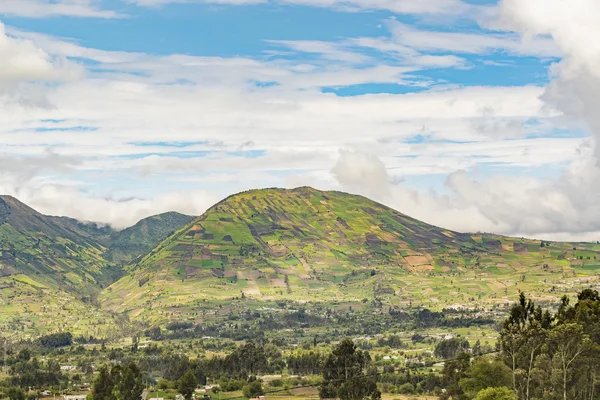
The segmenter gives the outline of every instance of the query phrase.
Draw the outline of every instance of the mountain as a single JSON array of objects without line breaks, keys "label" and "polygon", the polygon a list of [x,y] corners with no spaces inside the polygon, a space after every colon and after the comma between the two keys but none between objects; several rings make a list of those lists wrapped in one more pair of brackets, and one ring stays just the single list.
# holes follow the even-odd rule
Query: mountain
[{"label": "mountain", "polygon": [[109,260],[115,262],[128,262],[137,257],[146,253],[159,243],[196,218],[194,217],[174,212],[169,212],[162,214],[149,217],[142,220],[133,226],[121,231],[111,232],[109,236],[104,241],[110,250],[104,256]]},{"label": "mountain", "polygon": [[0,276],[9,276],[20,275],[29,276],[41,285],[80,292],[85,292],[108,283],[104,277],[110,268],[103,256],[107,249],[97,241],[94,234],[81,228],[80,223],[71,219],[43,215],[10,196],[0,196]]},{"label": "mountain", "polygon": [[493,307],[505,304],[522,289],[549,300],[596,280],[595,271],[600,268],[594,261],[600,253],[600,245],[555,243],[485,234],[470,235],[451,231],[424,223],[366,198],[339,192],[321,192],[308,187],[293,190],[273,189],[255,190],[234,195],[222,201],[157,246],[151,252],[125,267],[126,276],[101,293],[100,300],[106,310],[121,312],[148,322],[178,317],[202,320],[198,315],[214,313],[216,305],[230,311],[242,309],[240,302],[273,305],[283,301],[362,307],[373,302],[399,306],[421,305],[429,307],[470,306],[477,300],[479,305]]},{"label": "mountain", "polygon": [[121,267],[114,261],[131,260],[148,251],[174,231],[189,222],[193,218],[175,213],[169,213],[144,219],[134,226],[123,231],[81,222],[71,218],[47,216],[40,213],[10,196],[0,196],[0,332],[5,325],[14,330],[35,326],[47,328],[65,326],[72,320],[84,327],[87,321],[101,315],[95,300],[98,293],[121,276]]},{"label": "mountain", "polygon": [[10,197],[0,196],[0,334],[34,335],[65,330],[78,334],[106,337],[120,334],[112,327],[130,319],[148,326],[173,320],[183,320],[201,323],[251,310],[315,307],[322,309],[383,311],[389,308],[419,306],[434,309],[464,307],[503,308],[523,290],[540,302],[555,302],[564,295],[573,295],[582,288],[600,288],[600,244],[551,242],[486,234],[459,233],[427,224],[366,198],[339,192],[323,192],[304,187],[292,190],[270,189],[248,191],[227,198],[197,218],[170,213],[148,218],[123,231],[81,222],[70,218],[46,216]]}]

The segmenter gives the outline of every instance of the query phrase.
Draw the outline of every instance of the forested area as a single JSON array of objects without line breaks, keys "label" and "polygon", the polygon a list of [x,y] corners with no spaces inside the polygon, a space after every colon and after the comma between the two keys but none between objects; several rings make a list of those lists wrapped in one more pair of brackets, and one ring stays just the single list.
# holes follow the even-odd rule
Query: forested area
[{"label": "forested area", "polygon": [[[309,341],[291,336],[288,340],[260,338],[238,342],[230,339],[162,339],[143,346],[136,335],[128,346],[109,346],[93,338],[75,338],[66,333],[47,335],[35,341],[3,344],[4,354],[0,361],[6,377],[0,382],[0,396],[16,400],[39,398],[44,390],[60,393],[77,390],[90,394],[91,400],[134,400],[146,389],[178,394],[191,399],[196,388],[209,384],[214,388],[211,397],[221,392],[225,400],[231,392],[247,397],[273,392],[291,393],[294,388],[305,387],[314,388],[322,398],[339,398],[343,400],[378,400],[382,393],[405,395],[434,395],[443,400],[499,399],[510,400],[600,400],[600,390],[597,380],[600,367],[600,296],[597,291],[583,290],[572,304],[566,296],[554,310],[541,308],[523,293],[512,307],[504,323],[499,325],[498,339],[494,347],[459,336],[441,339],[421,334],[417,327],[409,338],[392,333],[370,337],[364,336],[336,341],[333,333],[316,335]],[[423,324],[450,319],[446,314],[420,311],[411,314],[390,310],[384,318],[394,316],[402,321],[397,324]],[[161,336],[176,332],[196,332],[197,326],[179,323],[153,333]],[[402,360],[381,356],[385,354],[399,354],[423,347],[432,349],[418,353],[407,353]],[[355,315],[338,316],[340,321],[347,321]],[[74,366],[60,367],[67,360]]]}]

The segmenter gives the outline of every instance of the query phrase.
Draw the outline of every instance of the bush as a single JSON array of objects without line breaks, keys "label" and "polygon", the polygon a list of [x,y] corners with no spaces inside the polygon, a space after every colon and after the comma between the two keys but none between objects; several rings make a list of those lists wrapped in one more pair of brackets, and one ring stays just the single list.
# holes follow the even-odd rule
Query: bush
[{"label": "bush", "polygon": [[505,387],[499,388],[489,388],[481,390],[477,395],[474,400],[516,400],[517,398],[512,390]]},{"label": "bush", "polygon": [[16,387],[10,387],[8,391],[8,396],[10,400],[25,400],[26,396],[24,391],[20,388]]},{"label": "bush", "polygon": [[399,386],[397,390],[399,394],[414,394],[415,392],[415,388],[412,384],[407,382],[407,383],[404,384]]},{"label": "bush", "polygon": [[72,333],[66,332],[64,333],[59,333],[43,336],[39,340],[42,346],[49,348],[57,348],[69,346],[73,344],[73,338]]},{"label": "bush", "polygon": [[246,381],[242,380],[236,380],[224,378],[219,381],[219,386],[222,391],[227,392],[237,391],[242,389],[246,383]]},{"label": "bush", "polygon": [[173,388],[174,388],[174,383],[168,380],[169,379],[161,378],[157,384],[157,387],[162,390],[167,390]]},{"label": "bush", "polygon": [[265,393],[264,392],[261,381],[256,380],[243,387],[243,393],[245,397],[250,398],[261,396]]}]

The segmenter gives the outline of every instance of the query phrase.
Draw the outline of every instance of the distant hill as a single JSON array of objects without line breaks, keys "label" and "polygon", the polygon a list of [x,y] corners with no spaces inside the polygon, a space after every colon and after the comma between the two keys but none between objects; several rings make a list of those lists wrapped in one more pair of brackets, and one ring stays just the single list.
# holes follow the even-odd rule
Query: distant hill
[{"label": "distant hill", "polygon": [[112,232],[108,238],[104,240],[109,249],[105,256],[108,260],[115,262],[128,262],[135,258],[148,252],[159,243],[196,218],[194,217],[174,212],[169,212],[162,214],[149,217],[142,220],[133,226],[122,231]]}]

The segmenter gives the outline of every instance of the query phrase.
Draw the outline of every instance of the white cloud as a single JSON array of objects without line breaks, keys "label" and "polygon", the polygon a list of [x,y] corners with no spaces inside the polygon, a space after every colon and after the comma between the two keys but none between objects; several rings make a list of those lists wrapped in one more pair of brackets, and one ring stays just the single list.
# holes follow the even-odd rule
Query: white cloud
[{"label": "white cloud", "polygon": [[120,16],[116,12],[108,10],[103,10],[98,7],[99,0],[0,0],[0,15],[38,18],[59,16],[80,17],[113,18]]},{"label": "white cloud", "polygon": [[0,21],[0,105],[5,106],[7,102],[18,102],[24,105],[49,106],[45,96],[46,89],[43,84],[75,80],[81,77],[84,72],[83,68],[72,62],[62,55],[53,55],[44,51],[29,40],[14,37],[7,34],[4,26]]},{"label": "white cloud", "polygon": [[[588,125],[597,142],[600,137],[600,116],[598,112],[600,105],[600,72],[597,67],[600,62],[600,3],[593,0],[577,0],[566,2],[558,0],[529,0],[525,1],[505,0],[500,5],[503,25],[522,32],[524,36],[539,35],[550,35],[565,55],[560,62],[554,65],[551,71],[554,79],[543,97],[550,106],[560,109],[577,124],[583,121]],[[600,146],[596,145],[596,158],[600,159]]]},{"label": "white cloud", "polygon": [[[474,232],[479,231],[555,240],[600,240],[600,191],[595,183],[600,177],[600,170],[587,158],[571,164],[560,177],[543,180],[525,176],[521,177],[495,175],[481,180],[461,169],[448,175],[445,190],[418,190],[397,181],[387,173],[381,160],[373,155],[342,153],[336,167],[345,173],[340,175],[333,173],[341,189],[360,194],[373,196],[374,187],[380,201],[418,219],[440,226],[463,232]],[[377,184],[371,182],[369,177],[374,177]],[[341,170],[342,165],[348,170]]]},{"label": "white cloud", "polygon": [[370,10],[386,10],[401,14],[430,14],[459,15],[476,8],[458,0],[346,0],[124,0],[142,6],[157,6],[175,3],[199,3],[218,4],[239,5],[269,3],[310,6],[315,7],[333,8],[342,11],[352,12]]},{"label": "white cloud", "polygon": [[[277,42],[298,52],[294,60],[275,55],[267,59],[204,57],[184,55],[156,56],[140,53],[110,52],[82,47],[75,42],[10,30],[4,54],[23,54],[35,61],[13,70],[6,82],[63,82],[44,89],[52,108],[30,109],[17,102],[6,103],[0,116],[0,155],[12,155],[0,164],[7,167],[0,176],[0,191],[15,195],[43,212],[126,226],[147,215],[168,210],[197,214],[226,194],[249,187],[287,185],[313,182],[321,188],[343,188],[382,199],[402,212],[457,230],[490,230],[506,233],[577,233],[598,231],[594,191],[587,188],[599,175],[589,163],[574,163],[561,178],[548,181],[500,176],[478,179],[456,170],[486,168],[535,168],[568,164],[579,159],[589,159],[590,151],[584,138],[539,138],[565,123],[556,107],[576,118],[577,114],[558,102],[544,102],[551,92],[541,87],[444,87],[406,95],[380,94],[346,97],[321,92],[320,88],[374,83],[427,85],[431,82],[416,75],[428,65],[455,67],[463,60],[453,55],[426,54],[447,48],[445,39],[423,50],[418,32],[404,41],[375,38],[345,39],[338,42]],[[425,192],[400,184],[396,176],[434,175],[450,175],[445,191]],[[511,36],[498,41],[472,43],[470,38],[458,37],[464,52],[494,51],[504,45],[518,53],[521,40]],[[80,69],[66,58],[94,60],[94,70],[69,81],[71,68]],[[386,64],[361,56],[360,47],[393,54],[394,63]],[[318,55],[317,60],[301,57],[306,51]],[[530,53],[543,54],[535,45]],[[577,225],[588,214],[590,221]],[[323,62],[336,57],[336,63]]]},{"label": "white cloud", "polygon": [[114,199],[89,196],[69,186],[53,184],[46,184],[23,189],[10,193],[38,211],[47,214],[61,216],[67,216],[84,221],[107,223],[117,229],[122,229],[133,225],[145,217],[166,212],[174,211],[189,215],[199,215],[222,198],[212,192],[206,190],[164,193],[148,199],[140,198]]},{"label": "white cloud", "polygon": [[442,51],[463,54],[484,54],[498,51],[523,56],[550,57],[560,57],[561,53],[559,48],[552,39],[538,35],[522,36],[512,33],[488,33],[479,31],[472,33],[433,31],[421,30],[393,19],[389,19],[387,23],[392,35],[391,42],[422,51]]},{"label": "white cloud", "polygon": [[385,164],[374,155],[367,153],[344,149],[340,151],[340,157],[334,166],[331,171],[336,180],[345,187],[354,192],[359,191],[371,197],[378,199],[389,195],[390,183],[390,179]]}]

